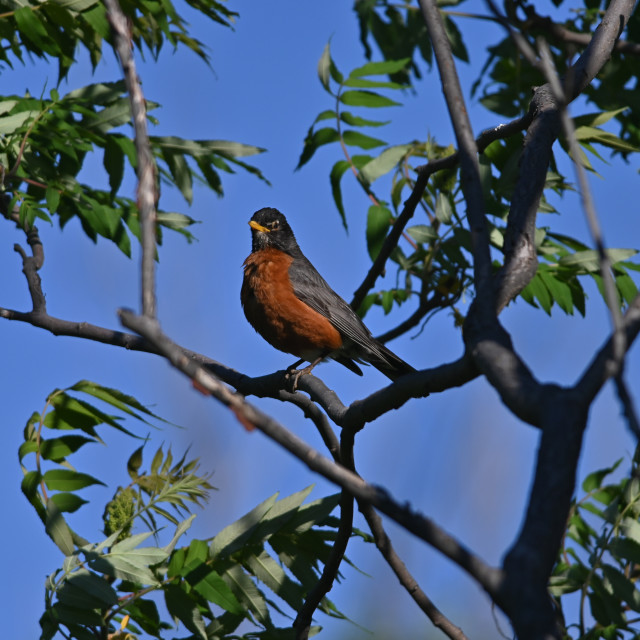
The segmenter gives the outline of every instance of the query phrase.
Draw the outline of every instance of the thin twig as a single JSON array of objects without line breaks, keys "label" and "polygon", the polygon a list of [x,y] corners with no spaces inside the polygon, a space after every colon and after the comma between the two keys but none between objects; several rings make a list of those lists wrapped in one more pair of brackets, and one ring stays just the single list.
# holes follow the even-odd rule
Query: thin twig
[{"label": "thin twig", "polygon": [[43,265],[44,261],[44,252],[42,244],[40,240],[37,228],[34,226],[27,231],[27,241],[30,246],[33,254],[29,257],[19,244],[14,244],[14,250],[21,256],[23,265],[23,272],[26,278],[33,308],[31,313],[34,315],[46,315],[46,299],[42,291],[40,274],[38,272]]},{"label": "thin twig", "polygon": [[495,317],[494,293],[492,283],[492,266],[487,225],[484,213],[484,201],[480,177],[477,145],[474,138],[450,45],[438,8],[434,0],[418,0],[429,33],[440,75],[442,88],[457,141],[461,170],[461,183],[466,202],[474,259],[474,276],[479,315],[487,322]]},{"label": "thin twig", "polygon": [[367,521],[378,549],[402,585],[418,606],[435,626],[453,640],[466,640],[467,638],[463,631],[447,618],[438,608],[422,589],[395,550],[392,543],[383,526],[382,519],[369,503],[359,502],[359,509]]},{"label": "thin twig", "polygon": [[[554,22],[550,17],[541,15],[537,13],[534,6],[530,5],[525,5],[523,9],[527,16],[526,20],[517,22],[518,28],[522,31],[528,31],[533,28],[541,29],[545,31],[553,38],[563,43],[574,44],[581,46],[585,46],[589,44],[593,36],[593,33],[579,33],[571,30],[560,24]],[[621,53],[640,56],[640,43],[631,42],[619,39],[614,46],[614,50]]]},{"label": "thin twig", "polygon": [[624,380],[623,374],[622,373],[615,377],[615,384],[618,396],[623,408],[623,413],[627,421],[629,428],[638,441],[640,441],[640,422],[635,408],[633,399]]},{"label": "thin twig", "polygon": [[308,594],[294,621],[293,625],[296,640],[307,640],[312,622],[312,616],[326,595],[330,591],[339,572],[339,569],[352,533],[354,509],[354,497],[344,488],[341,493],[340,504],[340,521],[335,540],[328,558],[324,566],[321,577]]},{"label": "thin twig", "polygon": [[610,374],[613,378],[622,370],[626,351],[626,342],[622,326],[618,296],[611,268],[611,262],[606,249],[600,224],[591,193],[585,170],[580,160],[581,151],[575,135],[575,127],[569,115],[566,96],[553,62],[547,43],[539,38],[538,45],[540,53],[540,66],[560,106],[560,117],[575,169],[581,201],[590,232],[598,254],[600,270],[603,280],[605,299],[609,312],[613,329],[613,357],[610,365],[612,369]]},{"label": "thin twig", "polygon": [[142,313],[150,317],[156,316],[155,278],[157,201],[156,178],[156,170],[152,155],[147,126],[146,105],[132,54],[131,35],[128,22],[117,0],[105,0],[107,15],[113,31],[116,51],[122,65],[125,82],[129,96],[134,129],[137,159],[137,175],[138,179],[137,200],[140,214],[142,258],[141,281]]}]

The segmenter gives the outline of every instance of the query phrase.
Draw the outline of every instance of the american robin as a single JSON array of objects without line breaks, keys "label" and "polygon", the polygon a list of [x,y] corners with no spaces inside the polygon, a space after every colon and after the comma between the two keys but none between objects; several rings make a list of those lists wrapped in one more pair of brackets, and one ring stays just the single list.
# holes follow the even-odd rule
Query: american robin
[{"label": "american robin", "polygon": [[306,361],[312,364],[302,372],[307,372],[325,358],[332,358],[360,376],[362,372],[356,362],[369,363],[392,380],[416,370],[374,338],[355,312],[326,282],[303,254],[284,215],[274,208],[263,208],[255,213],[249,223],[252,230],[252,251],[244,263],[244,277],[241,292],[241,300],[246,318],[258,333],[275,348],[302,359],[293,365],[292,369]]}]

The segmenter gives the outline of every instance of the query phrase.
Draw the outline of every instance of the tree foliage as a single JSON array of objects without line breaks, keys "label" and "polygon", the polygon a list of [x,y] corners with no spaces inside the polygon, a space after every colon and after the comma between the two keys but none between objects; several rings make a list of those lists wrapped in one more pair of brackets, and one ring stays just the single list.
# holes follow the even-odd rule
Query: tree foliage
[{"label": "tree foliage", "polygon": [[[1,214],[25,232],[32,254],[19,247],[33,305],[29,313],[0,308],[0,316],[52,331],[162,355],[232,412],[247,429],[259,429],[341,488],[341,493],[305,503],[310,487],[286,497],[272,496],[208,539],[183,540],[199,507],[204,507],[213,488],[197,459],[160,447],[151,456],[143,443],[129,455],[125,468],[130,484],[117,488],[105,506],[100,539],[73,529],[72,516],[87,503],[81,492],[103,480],[71,463],[86,445],[105,444],[114,430],[130,439],[162,420],[131,395],[86,380],[49,394],[43,408],[28,418],[19,452],[23,492],[64,559],[47,577],[40,637],[93,638],[169,637],[175,627],[195,638],[305,638],[321,630],[312,622],[317,610],[337,618],[346,617],[328,597],[352,536],[375,544],[423,613],[452,639],[466,637],[419,587],[390,543],[378,512],[390,517],[455,562],[474,579],[505,614],[519,638],[636,638],[639,618],[640,512],[639,454],[587,475],[576,496],[575,476],[590,405],[608,378],[613,380],[628,424],[637,438],[640,428],[624,372],[625,355],[640,330],[636,246],[605,247],[580,172],[596,175],[600,162],[631,162],[640,148],[640,107],[637,94],[640,18],[628,0],[605,3],[589,0],[570,11],[558,0],[553,20],[532,3],[506,0],[500,10],[489,3],[479,15],[465,12],[465,2],[356,0],[354,7],[364,58],[349,72],[326,44],[316,68],[327,102],[313,106],[296,169],[308,170],[321,146],[333,154],[327,183],[345,229],[354,215],[343,199],[344,180],[354,179],[368,205],[365,239],[372,265],[351,302],[363,317],[376,304],[395,320],[408,307],[411,314],[383,335],[383,341],[404,334],[446,309],[461,332],[465,353],[460,359],[406,376],[348,407],[314,375],[302,376],[293,387],[282,372],[253,379],[209,358],[184,350],[164,335],[154,316],[121,312],[122,323],[137,336],[48,316],[38,274],[44,255],[35,222],[57,220],[61,228],[76,217],[88,239],[107,238],[129,257],[135,241],[143,246],[143,282],[148,282],[163,228],[191,238],[194,219],[182,212],[162,210],[162,188],[175,190],[191,205],[195,181],[223,196],[223,175],[242,169],[247,180],[267,178],[244,158],[265,151],[250,144],[221,140],[188,140],[177,135],[149,137],[150,167],[140,153],[140,122],[132,122],[131,73],[124,61],[125,80],[101,80],[61,95],[60,86],[82,51],[98,76],[104,48],[132,47],[135,55],[157,58],[164,45],[187,48],[208,63],[206,46],[192,36],[181,9],[168,1],[47,0],[39,3],[6,3],[0,14],[0,62],[6,68],[47,59],[58,62],[58,84],[45,95],[0,96]],[[491,567],[421,513],[358,477],[353,455],[356,435],[367,424],[407,401],[462,385],[484,375],[516,418],[541,430],[540,447],[524,524],[500,567]],[[519,357],[498,317],[506,306],[523,301],[542,311],[587,314],[595,305],[608,309],[615,330],[572,388],[537,382]],[[386,126],[403,113],[403,100],[438,66],[455,134],[453,141],[431,131],[425,139],[387,140]],[[486,53],[486,60],[469,93],[496,116],[496,126],[470,139],[465,105],[456,103],[457,78],[450,65]],[[297,405],[320,431],[331,461],[245,399],[249,395],[274,397]],[[557,229],[563,194],[580,190],[594,236],[592,245]],[[470,51],[457,21],[494,22],[504,27],[504,37],[486,52]],[[189,10],[227,28],[236,14],[224,4],[210,0],[188,1]],[[153,171],[153,193],[122,194],[125,175]],[[105,169],[105,184],[84,184],[83,170],[97,158]],[[156,203],[151,234],[144,232],[142,199]],[[353,528],[354,502],[362,512],[372,533]],[[161,106],[145,95],[145,116],[152,123]],[[130,31],[124,43],[114,26],[120,10]],[[602,298],[587,302],[585,282],[595,281]],[[394,273],[396,282],[374,287],[385,268]],[[571,618],[565,603],[578,594],[578,619]],[[565,108],[579,97],[580,114],[570,119]],[[579,170],[577,183],[562,171],[573,162]]]}]

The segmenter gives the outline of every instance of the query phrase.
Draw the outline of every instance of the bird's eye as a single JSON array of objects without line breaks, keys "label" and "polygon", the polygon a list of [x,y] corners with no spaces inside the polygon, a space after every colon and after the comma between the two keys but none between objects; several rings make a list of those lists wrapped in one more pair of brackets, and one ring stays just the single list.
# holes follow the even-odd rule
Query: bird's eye
[{"label": "bird's eye", "polygon": [[279,221],[277,220],[273,221],[268,224],[269,228],[273,231],[277,230],[279,227]]}]

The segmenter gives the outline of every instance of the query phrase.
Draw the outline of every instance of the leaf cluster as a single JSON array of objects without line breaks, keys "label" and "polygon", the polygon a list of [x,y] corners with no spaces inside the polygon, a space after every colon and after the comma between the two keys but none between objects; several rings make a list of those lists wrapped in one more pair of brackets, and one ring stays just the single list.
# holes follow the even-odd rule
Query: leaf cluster
[{"label": "leaf cluster", "polygon": [[[46,532],[65,556],[64,564],[47,578],[41,639],[48,640],[61,631],[66,637],[82,640],[108,634],[129,634],[130,639],[142,633],[161,638],[164,631],[179,623],[195,638],[238,638],[238,626],[249,621],[254,629],[242,638],[286,638],[292,631],[279,628],[272,617],[300,609],[310,584],[316,583],[336,536],[338,520],[330,515],[339,503],[339,494],[304,504],[312,486],[282,500],[274,495],[208,540],[193,539],[187,546],[176,546],[195,518],[192,508],[207,499],[212,488],[207,477],[198,473],[198,459],[187,460],[186,453],[175,462],[170,448],[165,454],[161,446],[152,457],[148,471],[143,471],[143,445],[134,451],[125,465],[131,483],[118,489],[105,507],[103,519],[105,539],[92,543],[73,530],[65,519],[88,501],[79,494],[89,486],[104,484],[98,477],[75,469],[70,460],[85,444],[105,444],[99,433],[110,427],[130,437],[138,437],[123,425],[123,417],[104,412],[94,404],[96,400],[147,426],[159,418],[130,395],[83,380],[69,388],[50,393],[43,411],[30,416],[19,453],[24,476],[22,489],[44,524]],[[142,546],[152,534],[158,540],[161,531],[160,518],[175,528],[165,546]],[[325,598],[319,608],[329,616],[344,618],[332,602]],[[135,533],[138,524],[145,524],[149,532]]]},{"label": "leaf cluster", "polygon": [[608,639],[637,637],[637,626],[640,621],[640,590],[637,585],[640,574],[640,504],[639,449],[637,449],[629,472],[617,482],[610,480],[622,462],[622,458],[610,467],[590,473],[582,483],[583,497],[574,502],[569,519],[565,541],[550,581],[550,590],[561,608],[566,594],[577,594],[579,601],[579,621],[574,628],[581,638],[590,639],[603,638]]},{"label": "leaf cluster", "polygon": [[[4,169],[5,200],[2,209],[6,215],[17,209],[21,223],[31,226],[37,217],[50,222],[56,215],[62,228],[74,217],[79,220],[85,233],[94,241],[100,236],[112,240],[127,256],[131,254],[130,234],[139,239],[139,220],[136,200],[118,195],[126,170],[135,171],[137,164],[134,141],[121,130],[130,120],[130,108],[124,85],[123,81],[111,83],[95,83],[60,96],[56,90],[51,90],[49,99],[9,96],[0,102],[0,163]],[[192,185],[195,178],[222,196],[221,171],[233,173],[234,164],[262,177],[259,171],[237,158],[262,152],[258,147],[219,140],[192,141],[176,137],[154,137],[150,139],[161,182],[177,186],[188,203],[192,201]],[[99,189],[81,182],[78,177],[87,159],[98,151],[102,154],[102,163],[108,175],[109,189]],[[193,238],[188,229],[195,221],[185,214],[160,210],[158,214],[159,227],[180,232],[188,238]],[[159,105],[149,102],[146,108],[153,109]]]},{"label": "leaf cluster", "polygon": [[[75,62],[78,48],[83,48],[88,53],[94,70],[102,58],[104,41],[111,44],[110,26],[105,5],[98,0],[47,0],[33,3],[20,1],[6,0],[0,8],[0,37],[9,44],[0,48],[0,61],[12,67],[15,59],[24,62],[25,55],[58,60],[58,80],[63,79]],[[209,63],[208,51],[203,43],[189,35],[188,23],[170,0],[145,0],[140,2],[126,0],[120,3],[130,25],[132,43],[143,54],[146,49],[156,59],[166,41],[173,47],[186,46],[204,60]],[[214,0],[188,0],[188,4],[201,15],[219,24],[229,27],[237,14],[231,11],[221,2]]]},{"label": "leaf cluster", "polygon": [[[114,242],[127,256],[131,255],[131,237],[140,238],[137,200],[120,194],[123,180],[137,169],[135,145],[130,133],[130,108],[123,81],[115,82],[97,82],[62,95],[54,88],[46,98],[42,87],[39,98],[28,93],[23,96],[0,96],[0,212],[6,217],[18,218],[22,226],[31,227],[37,218],[49,221],[55,216],[62,227],[75,217],[87,236],[95,242],[99,236]],[[88,51],[95,71],[101,59],[104,44],[113,44],[105,5],[97,0],[48,0],[39,3],[9,2],[0,7],[0,35],[9,45],[0,49],[0,61],[12,66],[13,56],[22,62],[35,58],[56,58],[59,64],[58,81],[62,80],[76,60],[79,47]],[[237,167],[265,180],[260,170],[246,162],[243,158],[263,152],[259,147],[223,140],[188,140],[173,136],[151,136],[152,153],[156,164],[158,200],[161,184],[178,189],[189,205],[193,200],[193,182],[202,184],[219,195],[223,194],[221,173],[234,173]],[[143,55],[146,50],[156,59],[166,41],[174,47],[185,46],[208,63],[209,59],[204,44],[190,36],[186,20],[169,0],[126,0],[120,4],[129,21],[133,46]],[[208,19],[228,27],[236,14],[215,0],[188,0],[187,5]],[[158,243],[163,228],[179,232],[189,240],[193,238],[190,228],[196,221],[182,212],[158,210]],[[81,171],[101,160],[108,177],[108,188],[83,183],[80,178]],[[147,99],[147,112],[160,106]],[[149,116],[149,123],[158,124],[156,118]]]},{"label": "leaf cluster", "polygon": [[[480,102],[492,111],[510,118],[527,111],[531,88],[545,83],[540,72],[525,62],[510,36],[506,35],[499,43],[491,47],[481,75],[474,84],[473,91],[480,96]],[[614,55],[602,70],[597,79],[584,90],[584,97],[601,111],[610,111],[622,105],[629,107],[616,113],[614,122],[618,125],[617,146],[612,147],[623,156],[640,147],[640,103],[636,92],[632,87],[637,85],[638,79],[637,55]],[[504,3],[505,12],[535,50],[537,37],[545,39],[549,43],[555,66],[561,75],[565,74],[575,52],[575,48],[555,35],[556,31],[550,29],[551,19],[537,14],[536,2],[518,2],[511,0]],[[564,19],[553,20],[556,27],[571,33],[592,36],[607,3],[595,0],[573,8]],[[627,22],[626,37],[632,42],[637,42],[640,35],[640,16],[635,11]]]},{"label": "leaf cluster", "polygon": [[[333,164],[329,177],[335,204],[346,228],[347,216],[343,202],[341,180],[350,171],[370,201],[367,217],[366,240],[371,258],[374,262],[414,187],[424,163],[454,155],[455,148],[441,144],[430,134],[426,140],[393,145],[364,133],[362,129],[387,125],[391,120],[371,119],[345,109],[346,105],[378,110],[400,105],[387,95],[411,87],[412,77],[420,75],[416,71],[414,35],[416,6],[401,7],[384,2],[357,2],[355,8],[361,22],[365,55],[372,56],[368,38],[373,38],[386,58],[382,62],[370,62],[343,75],[326,46],[318,65],[319,79],[335,106],[319,113],[307,134],[298,167],[309,161],[321,146],[336,143],[344,156]],[[422,220],[404,230],[404,239],[389,256],[397,268],[395,286],[368,293],[358,311],[363,316],[374,303],[381,306],[386,314],[409,299],[418,304],[414,316],[425,316],[440,309],[452,307],[454,322],[459,325],[464,317],[455,305],[462,296],[474,296],[472,281],[471,236],[466,223],[460,179],[456,167],[436,171],[430,178],[418,205]],[[550,314],[554,305],[567,314],[586,313],[585,276],[594,280],[602,294],[604,290],[596,254],[580,240],[553,232],[553,225],[544,223],[534,233],[540,262],[537,274],[520,295],[528,303]],[[480,169],[495,270],[504,263],[506,225],[516,183],[524,136],[517,134],[491,142],[480,155]],[[518,115],[527,111],[532,83],[542,84],[542,78],[516,77],[518,57],[500,46],[490,50],[487,64],[476,84],[476,92],[491,68],[481,101],[487,107],[505,115]],[[631,143],[607,130],[606,126],[627,111],[625,107],[575,117],[574,122],[581,155],[577,160],[590,171],[595,172],[589,156],[605,161],[598,149],[629,154],[638,150]],[[609,250],[620,307],[624,308],[638,292],[629,270],[639,269],[630,259],[637,251],[621,248]],[[562,174],[554,157],[539,206],[540,213],[560,213],[551,202],[574,188]],[[502,77],[503,87],[497,82],[498,69],[490,66],[495,59],[512,71]],[[441,10],[446,23],[454,24],[445,7]],[[367,154],[351,154],[350,147],[364,148]],[[447,29],[453,47],[456,40],[453,28]],[[431,65],[430,52],[422,51],[422,58]],[[407,56],[400,59],[390,59],[391,51]],[[520,83],[527,86],[527,94],[517,91]],[[561,149],[568,154],[568,144],[561,139]],[[335,126],[325,126],[331,119]]]}]

